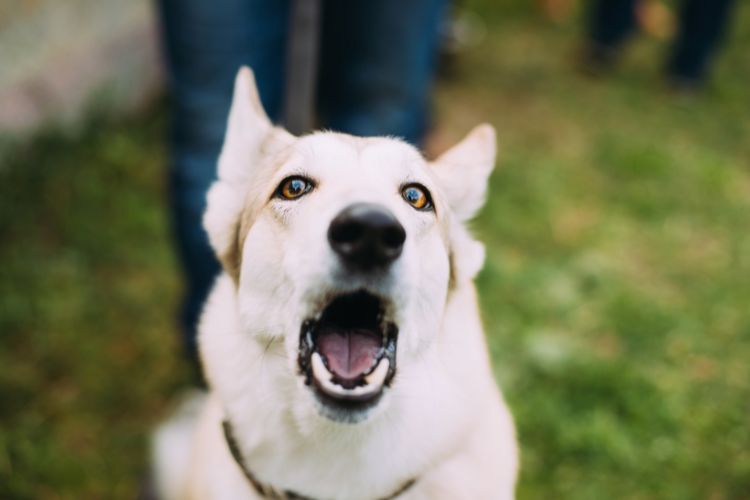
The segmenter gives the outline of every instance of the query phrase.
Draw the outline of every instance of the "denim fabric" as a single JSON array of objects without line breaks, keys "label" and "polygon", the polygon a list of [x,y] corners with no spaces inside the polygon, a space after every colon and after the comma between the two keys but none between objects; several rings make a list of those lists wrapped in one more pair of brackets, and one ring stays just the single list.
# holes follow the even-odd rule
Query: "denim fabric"
[{"label": "denim fabric", "polygon": [[319,87],[319,105],[321,126],[361,136],[382,135],[396,135],[418,145],[422,141],[427,128],[430,88],[435,68],[440,29],[445,19],[448,5],[447,0],[386,0],[372,1],[324,0]]},{"label": "denim fabric", "polygon": [[[705,78],[711,58],[714,54],[727,27],[729,15],[735,0],[683,0],[679,15],[679,31],[673,52],[666,68],[670,76],[679,80],[699,81]],[[591,12],[589,31],[590,41],[598,47],[616,49],[634,30],[636,23],[636,0],[594,0]]]},{"label": "denim fabric", "polygon": [[685,0],[679,15],[679,30],[674,50],[666,68],[670,74],[676,78],[684,80],[700,80],[704,78],[708,71],[711,59],[719,45],[726,30],[734,0]]},{"label": "denim fabric", "polygon": [[[187,288],[181,318],[186,351],[191,358],[196,356],[195,329],[203,302],[219,270],[201,223],[207,189],[215,178],[216,162],[223,140],[234,78],[239,67],[246,64],[254,69],[263,105],[273,121],[277,121],[283,108],[284,72],[288,20],[290,7],[287,0],[159,0],[164,47],[173,99],[170,178],[170,191],[174,230]],[[433,75],[440,29],[447,6],[447,0],[324,0],[323,9],[318,107],[321,126],[357,135],[396,135],[417,144],[423,139],[428,122],[428,98]]]},{"label": "denim fabric", "polygon": [[591,41],[600,46],[610,48],[616,48],[634,31],[636,24],[636,0],[595,0],[590,11],[590,31],[589,36]]}]

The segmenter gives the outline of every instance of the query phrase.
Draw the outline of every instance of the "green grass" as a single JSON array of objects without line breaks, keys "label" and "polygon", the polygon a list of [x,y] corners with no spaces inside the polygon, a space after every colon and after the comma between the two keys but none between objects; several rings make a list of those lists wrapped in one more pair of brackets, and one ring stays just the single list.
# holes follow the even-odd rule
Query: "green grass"
[{"label": "green grass", "polygon": [[167,397],[174,392],[181,376],[177,358],[177,341],[172,316],[177,297],[177,274],[169,242],[163,181],[162,118],[145,117],[117,124],[99,120],[80,139],[66,139],[55,134],[37,139],[32,148],[16,151],[11,161],[0,170],[0,262],[0,333],[0,499],[71,498],[133,498],[134,480],[144,465],[146,432],[165,407]]},{"label": "green grass", "polygon": [[[665,47],[642,40],[633,45],[615,76],[591,82],[570,69],[578,27],[548,25],[517,7],[505,11],[484,1],[492,27],[483,43],[458,60],[456,77],[439,86],[437,115],[442,137],[454,139],[478,121],[489,120],[498,128],[501,148],[488,206],[475,224],[475,231],[488,245],[488,262],[478,281],[495,369],[517,421],[523,453],[519,498],[750,499],[750,106],[749,11],[745,5],[706,94],[692,98],[670,95],[661,85],[658,66]],[[124,120],[95,119],[79,138],[48,132],[28,147],[17,148],[0,171],[0,499],[133,498],[137,478],[145,467],[147,435],[186,381],[173,320],[180,282],[170,242],[165,197],[164,118],[160,111]]]}]

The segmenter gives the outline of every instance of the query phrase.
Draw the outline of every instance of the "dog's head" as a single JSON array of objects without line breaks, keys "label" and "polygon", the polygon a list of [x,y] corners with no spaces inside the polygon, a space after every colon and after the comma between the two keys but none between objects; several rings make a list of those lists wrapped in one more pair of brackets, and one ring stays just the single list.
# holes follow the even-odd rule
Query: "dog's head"
[{"label": "dog's head", "polygon": [[[483,263],[484,248],[470,237],[463,225],[482,205],[495,154],[494,130],[488,125],[477,126],[468,137],[430,164],[414,148],[397,138],[361,138],[324,131],[299,138],[273,126],[262,109],[251,71],[245,68],[238,73],[224,147],[219,162],[218,180],[210,189],[204,223],[216,253],[233,282],[237,313],[237,332],[202,332],[200,348],[210,376],[232,362],[234,376],[219,377],[231,394],[243,393],[242,384],[261,383],[241,374],[243,364],[286,393],[283,399],[298,417],[323,416],[336,421],[360,422],[388,406],[389,393],[399,391],[399,369],[415,363],[439,340],[445,307],[452,289],[471,280]],[[213,345],[226,342],[231,335],[230,354]]]}]

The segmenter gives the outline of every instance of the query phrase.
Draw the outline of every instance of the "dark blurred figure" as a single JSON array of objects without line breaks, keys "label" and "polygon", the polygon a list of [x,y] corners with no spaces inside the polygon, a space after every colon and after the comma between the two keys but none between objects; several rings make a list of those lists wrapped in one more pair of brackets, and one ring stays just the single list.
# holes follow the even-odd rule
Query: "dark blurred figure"
[{"label": "dark blurred figure", "polygon": [[[173,216],[178,248],[187,282],[187,290],[181,317],[185,347],[192,360],[197,358],[196,324],[204,301],[219,269],[201,223],[207,189],[215,178],[217,160],[223,140],[234,80],[240,65],[248,65],[253,69],[265,109],[272,120],[279,121],[283,106],[289,19],[291,8],[289,0],[159,0],[165,50],[173,99],[170,184]],[[380,0],[376,1],[324,0],[322,14],[317,104],[320,126],[357,135],[396,135],[418,145],[423,140],[428,122],[428,107],[441,26],[448,6],[446,0]]]},{"label": "dark blurred figure", "polygon": [[[674,48],[666,67],[666,72],[671,84],[680,89],[698,89],[706,79],[711,61],[726,29],[730,12],[735,0],[683,0],[679,17],[679,26]],[[636,12],[638,0],[593,0],[589,24],[588,41],[584,56],[587,69],[596,73],[606,71],[614,64],[621,46],[634,31],[637,24]]]}]

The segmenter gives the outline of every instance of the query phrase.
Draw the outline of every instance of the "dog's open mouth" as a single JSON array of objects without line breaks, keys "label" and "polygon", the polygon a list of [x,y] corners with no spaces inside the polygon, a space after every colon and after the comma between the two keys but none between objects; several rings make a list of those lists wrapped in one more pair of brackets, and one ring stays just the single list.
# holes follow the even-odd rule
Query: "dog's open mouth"
[{"label": "dog's open mouth", "polygon": [[303,323],[300,337],[299,366],[307,384],[312,386],[321,402],[339,409],[354,410],[366,408],[376,403],[395,375],[396,365],[396,347],[398,330],[395,324],[386,318],[385,304],[381,299],[365,291],[337,296],[324,308],[318,320],[308,320]]}]

